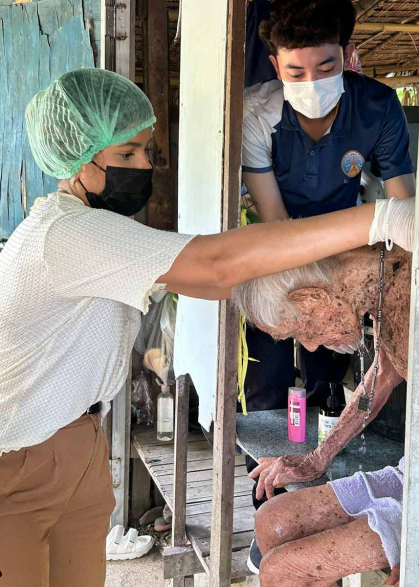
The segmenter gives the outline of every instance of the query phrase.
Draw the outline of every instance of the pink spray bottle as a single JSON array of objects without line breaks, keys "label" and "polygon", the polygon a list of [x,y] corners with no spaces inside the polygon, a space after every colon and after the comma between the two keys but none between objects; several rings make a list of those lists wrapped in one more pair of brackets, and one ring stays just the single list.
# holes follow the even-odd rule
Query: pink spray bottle
[{"label": "pink spray bottle", "polygon": [[290,387],[288,391],[288,437],[290,441],[298,443],[305,442],[306,436],[306,390],[302,388]]}]

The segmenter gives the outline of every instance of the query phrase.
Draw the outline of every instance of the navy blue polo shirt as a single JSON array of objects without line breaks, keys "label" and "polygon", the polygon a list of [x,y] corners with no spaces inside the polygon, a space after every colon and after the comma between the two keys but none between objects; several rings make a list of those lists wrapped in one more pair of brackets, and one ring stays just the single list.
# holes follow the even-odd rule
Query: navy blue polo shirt
[{"label": "navy blue polo shirt", "polygon": [[404,112],[395,91],[382,83],[354,72],[344,72],[344,89],[338,113],[330,131],[316,143],[301,128],[295,112],[289,103],[284,100],[282,82],[275,80],[253,86],[245,90],[243,134],[243,171],[254,173],[264,173],[274,171],[286,208],[291,217],[307,217],[348,208],[356,205],[359,191],[362,167],[374,156],[384,180],[414,172],[409,153],[409,139]]}]

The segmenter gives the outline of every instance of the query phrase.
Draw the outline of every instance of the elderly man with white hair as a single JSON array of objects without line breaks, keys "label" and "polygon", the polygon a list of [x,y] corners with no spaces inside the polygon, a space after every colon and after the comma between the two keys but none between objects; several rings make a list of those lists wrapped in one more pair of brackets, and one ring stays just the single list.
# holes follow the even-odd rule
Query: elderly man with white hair
[{"label": "elderly man with white hair", "polygon": [[[358,409],[358,402],[363,391],[360,385],[338,422],[321,445],[305,457],[286,457],[262,459],[250,476],[259,479],[257,494],[262,495],[265,489],[269,500],[258,512],[256,518],[256,533],[262,557],[261,570],[261,587],[277,585],[283,587],[310,585],[328,587],[341,577],[358,572],[392,566],[396,574],[399,561],[404,463],[373,473],[358,473],[351,478],[338,480],[328,484],[274,497],[274,489],[291,482],[314,480],[325,472],[334,458],[364,427],[366,414]],[[321,344],[342,352],[353,352],[359,344],[361,319],[367,312],[377,319],[380,277],[379,249],[365,247],[296,269],[256,280],[235,288],[234,297],[242,312],[258,327],[280,340],[293,336],[311,351]],[[408,337],[410,294],[411,255],[396,246],[385,258],[381,338],[378,372],[373,403],[367,422],[376,417],[396,385],[407,376]],[[372,367],[365,377],[366,390],[370,390],[373,373]],[[344,543],[351,546],[351,557],[342,556]]]}]

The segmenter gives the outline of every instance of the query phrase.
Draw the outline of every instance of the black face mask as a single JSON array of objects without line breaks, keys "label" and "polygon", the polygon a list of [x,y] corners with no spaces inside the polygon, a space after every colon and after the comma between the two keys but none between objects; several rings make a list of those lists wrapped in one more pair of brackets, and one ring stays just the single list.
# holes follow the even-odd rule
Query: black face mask
[{"label": "black face mask", "polygon": [[79,181],[85,191],[86,198],[92,208],[108,210],[126,216],[132,216],[144,208],[152,194],[152,183],[153,169],[134,169],[108,166],[106,170],[99,166],[96,162],[92,161],[92,163],[106,174],[106,181],[104,190],[98,195],[88,191],[80,180]]}]

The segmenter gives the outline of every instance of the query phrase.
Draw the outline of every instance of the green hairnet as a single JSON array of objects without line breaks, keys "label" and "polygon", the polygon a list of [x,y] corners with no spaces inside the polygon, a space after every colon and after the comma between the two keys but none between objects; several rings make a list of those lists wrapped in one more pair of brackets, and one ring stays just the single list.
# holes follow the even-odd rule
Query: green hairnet
[{"label": "green hairnet", "polygon": [[126,142],[144,129],[153,125],[156,119],[150,102],[144,93],[130,80],[112,72],[98,69],[80,69],[62,75],[48,87],[34,96],[26,110],[26,120],[30,146],[35,159],[40,168],[47,174],[60,179],[70,178],[79,172],[83,164],[89,163],[98,152],[109,146]]}]

